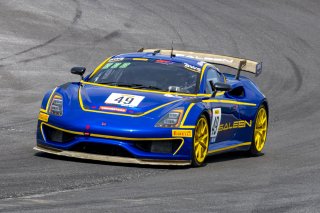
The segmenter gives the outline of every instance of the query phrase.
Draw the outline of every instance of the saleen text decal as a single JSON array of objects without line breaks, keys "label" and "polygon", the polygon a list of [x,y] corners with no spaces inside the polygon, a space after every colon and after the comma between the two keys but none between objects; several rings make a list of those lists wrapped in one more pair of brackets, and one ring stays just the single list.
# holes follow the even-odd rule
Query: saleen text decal
[{"label": "saleen text decal", "polygon": [[251,127],[252,125],[252,120],[248,121],[244,120],[239,120],[241,121],[234,121],[233,123],[229,123],[221,124],[219,127],[219,132],[222,131],[228,130],[231,129],[242,128]]}]

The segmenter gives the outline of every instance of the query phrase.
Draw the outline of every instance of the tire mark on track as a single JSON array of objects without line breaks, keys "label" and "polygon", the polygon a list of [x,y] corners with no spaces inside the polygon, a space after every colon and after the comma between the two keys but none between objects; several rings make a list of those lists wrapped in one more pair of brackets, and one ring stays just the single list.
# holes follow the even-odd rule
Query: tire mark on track
[{"label": "tire mark on track", "polygon": [[87,43],[82,46],[77,47],[68,49],[66,50],[55,52],[39,56],[25,59],[15,62],[11,63],[3,64],[0,65],[0,68],[3,68],[12,65],[22,63],[28,63],[34,61],[39,60],[53,56],[56,56],[65,53],[74,51],[80,49],[84,46],[87,45],[91,45],[96,46],[97,44],[98,43],[104,41],[108,41],[116,37],[120,37],[121,36],[121,32],[119,30],[115,30],[99,39],[95,40],[91,43]]},{"label": "tire mark on track", "polygon": [[73,0],[73,1],[76,5],[76,11],[71,23],[71,25],[66,28],[68,29],[65,30],[60,34],[42,43],[35,46],[31,47],[27,49],[13,54],[2,58],[0,58],[0,61],[16,56],[18,56],[20,55],[31,51],[37,49],[44,47],[52,43],[61,37],[65,32],[69,30],[71,26],[77,24],[82,15],[82,12],[80,4],[78,0]]},{"label": "tire mark on track", "polygon": [[28,63],[34,61],[39,60],[53,56],[59,55],[60,54],[74,51],[81,48],[82,47],[75,47],[77,48],[72,48],[65,50],[51,53],[44,55],[39,56],[31,58],[24,59],[16,62],[5,64],[1,65],[1,67],[4,67],[16,64],[23,63]]},{"label": "tire mark on track", "polygon": [[40,56],[39,56],[32,58],[24,59],[17,62],[16,61],[16,65],[18,63],[27,63],[33,61],[39,60],[53,56],[54,56],[64,53],[68,52],[73,51],[76,49],[79,49],[77,48],[72,48],[72,49],[61,51],[56,52]]},{"label": "tire mark on track", "polygon": [[77,23],[81,17],[82,16],[82,12],[80,4],[78,0],[73,0],[73,1],[76,5],[76,12],[74,18],[73,16],[73,20],[71,24],[73,25]]},{"label": "tire mark on track", "polygon": [[[121,34],[119,30],[116,30],[104,36],[103,39],[104,40],[110,40],[116,37],[119,37]],[[100,42],[102,39],[101,39],[95,42]]]},{"label": "tire mark on track", "polygon": [[3,60],[11,57],[20,55],[36,49],[43,47],[53,42],[62,36],[62,34],[60,34],[48,40],[43,43],[37,45],[22,51],[15,53],[12,55],[2,58],[0,58],[0,60]]},{"label": "tire mark on track", "polygon": [[[65,50],[56,52],[40,56],[32,58],[26,59],[21,60],[15,63],[27,63],[32,61],[39,60],[53,56],[54,56],[65,53],[74,51],[82,48],[81,46],[79,47],[72,48]],[[100,42],[104,40],[110,40],[116,37],[119,37],[121,34],[119,30],[116,30],[106,35],[100,39],[96,40],[94,40],[92,44],[90,43],[86,43],[85,45],[95,45],[95,44]]]},{"label": "tire mark on track", "polygon": [[303,78],[300,70],[297,64],[290,58],[286,56],[285,57],[291,66],[294,72],[295,76],[297,80],[297,84],[295,90],[296,91],[297,91],[301,88],[303,80]]}]

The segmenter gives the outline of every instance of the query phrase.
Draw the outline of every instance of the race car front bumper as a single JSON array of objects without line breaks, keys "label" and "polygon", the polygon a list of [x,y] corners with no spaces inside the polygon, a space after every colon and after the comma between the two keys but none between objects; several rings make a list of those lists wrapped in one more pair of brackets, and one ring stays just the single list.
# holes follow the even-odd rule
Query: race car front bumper
[{"label": "race car front bumper", "polygon": [[101,161],[121,163],[143,164],[154,165],[178,165],[182,166],[191,164],[191,151],[192,137],[172,137],[172,129],[162,130],[162,137],[148,138],[134,138],[96,134],[92,133],[87,135],[84,133],[64,129],[54,125],[39,121],[38,123],[37,140],[37,146],[33,148],[38,151],[39,151],[62,156]]}]

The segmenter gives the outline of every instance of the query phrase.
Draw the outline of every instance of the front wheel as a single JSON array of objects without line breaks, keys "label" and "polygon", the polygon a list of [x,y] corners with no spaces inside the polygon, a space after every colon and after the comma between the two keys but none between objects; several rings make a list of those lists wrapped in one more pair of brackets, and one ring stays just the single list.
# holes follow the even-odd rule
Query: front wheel
[{"label": "front wheel", "polygon": [[262,105],[258,110],[255,120],[255,124],[253,132],[253,141],[249,150],[251,155],[259,155],[264,147],[266,141],[268,124],[268,117],[266,109],[264,105]]},{"label": "front wheel", "polygon": [[192,165],[196,167],[202,166],[204,162],[208,152],[209,138],[209,129],[208,122],[205,116],[201,114],[201,116],[197,122],[197,124],[195,128],[193,140],[193,152]]}]

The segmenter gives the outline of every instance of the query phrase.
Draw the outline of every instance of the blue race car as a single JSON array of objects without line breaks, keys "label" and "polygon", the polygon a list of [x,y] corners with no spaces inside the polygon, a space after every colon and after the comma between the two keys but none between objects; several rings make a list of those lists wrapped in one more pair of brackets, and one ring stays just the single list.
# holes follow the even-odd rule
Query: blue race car
[{"label": "blue race car", "polygon": [[[265,97],[253,82],[247,78],[239,75],[243,71],[259,75],[263,64],[249,60],[226,56],[194,52],[151,49],[141,49],[137,52],[117,55],[109,58],[102,62],[92,73],[83,78],[86,69],[82,67],[73,67],[71,73],[81,75],[81,81],[63,84],[47,92],[43,99],[38,119],[37,130],[37,144],[35,150],[62,156],[113,162],[159,165],[188,165],[199,166],[203,165],[208,155],[234,150],[242,150],[254,155],[259,155],[265,145],[268,125],[268,103]],[[221,65],[235,70],[235,75],[220,72],[216,65]]]}]

